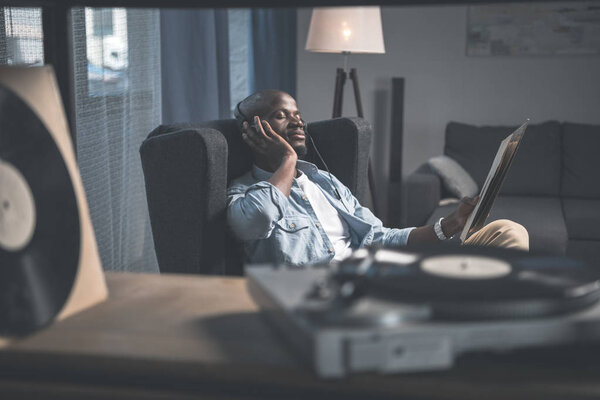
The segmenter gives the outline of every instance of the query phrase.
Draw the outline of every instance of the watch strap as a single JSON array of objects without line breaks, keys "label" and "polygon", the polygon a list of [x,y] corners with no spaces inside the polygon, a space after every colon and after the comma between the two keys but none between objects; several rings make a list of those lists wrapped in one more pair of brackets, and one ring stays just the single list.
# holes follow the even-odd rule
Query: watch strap
[{"label": "watch strap", "polygon": [[434,225],[434,231],[439,240],[443,241],[448,239],[445,235],[442,229],[441,224],[441,223],[444,218],[442,216]]}]

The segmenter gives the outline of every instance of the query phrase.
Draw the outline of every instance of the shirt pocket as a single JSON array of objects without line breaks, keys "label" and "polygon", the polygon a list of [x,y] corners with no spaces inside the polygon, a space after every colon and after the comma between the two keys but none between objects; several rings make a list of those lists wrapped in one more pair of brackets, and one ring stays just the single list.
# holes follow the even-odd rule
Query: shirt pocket
[{"label": "shirt pocket", "polygon": [[288,233],[295,233],[305,229],[309,228],[311,224],[311,219],[308,217],[300,215],[290,215],[282,218],[276,222],[276,226],[281,230]]},{"label": "shirt pocket", "polygon": [[276,261],[294,265],[306,264],[315,261],[317,254],[317,248],[319,248],[320,239],[311,228],[313,223],[311,218],[307,216],[297,215],[287,215],[276,222],[275,232],[272,238],[273,252],[276,256]]}]

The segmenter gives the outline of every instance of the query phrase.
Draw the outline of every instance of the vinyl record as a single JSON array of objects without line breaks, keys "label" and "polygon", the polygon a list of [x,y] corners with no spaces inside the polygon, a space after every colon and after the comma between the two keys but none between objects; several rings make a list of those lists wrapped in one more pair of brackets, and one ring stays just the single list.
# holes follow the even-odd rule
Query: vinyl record
[{"label": "vinyl record", "polygon": [[[359,295],[377,297],[395,301],[400,304],[407,303],[426,304],[431,307],[433,319],[472,320],[526,318],[548,316],[580,310],[596,303],[600,298],[600,277],[598,273],[581,262],[563,257],[542,256],[514,250],[465,246],[439,246],[435,248],[421,249],[409,254],[415,257],[402,264],[391,259],[387,262],[376,262],[376,250],[370,261],[350,260],[340,269],[337,280],[354,280]],[[406,260],[408,252],[399,252]],[[389,250],[378,250],[385,252],[393,252]]]},{"label": "vinyl record", "polygon": [[4,86],[0,86],[0,336],[15,336],[28,334],[48,324],[62,308],[69,295],[77,273],[80,250],[80,231],[78,207],[74,191],[67,168],[51,135],[33,110],[13,92]]}]

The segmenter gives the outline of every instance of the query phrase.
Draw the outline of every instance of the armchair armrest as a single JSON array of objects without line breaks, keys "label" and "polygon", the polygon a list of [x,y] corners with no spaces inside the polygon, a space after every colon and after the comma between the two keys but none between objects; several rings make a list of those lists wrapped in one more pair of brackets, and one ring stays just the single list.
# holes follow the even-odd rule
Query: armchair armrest
[{"label": "armchair armrest", "polygon": [[405,197],[404,203],[406,207],[406,226],[422,226],[437,207],[441,198],[441,181],[439,177],[431,171],[427,164],[424,164],[407,177],[404,186]]}]

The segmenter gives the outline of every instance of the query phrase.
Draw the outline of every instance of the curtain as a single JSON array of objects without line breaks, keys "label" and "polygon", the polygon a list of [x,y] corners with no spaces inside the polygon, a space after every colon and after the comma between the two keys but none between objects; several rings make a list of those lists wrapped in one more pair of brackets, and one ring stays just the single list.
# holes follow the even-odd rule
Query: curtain
[{"label": "curtain", "polygon": [[251,86],[250,80],[251,42],[251,32],[250,13],[249,9],[228,9],[228,15],[229,57],[230,93],[231,109],[233,110],[236,104],[249,95]]},{"label": "curtain", "polygon": [[119,270],[153,272],[158,271],[151,234],[139,148],[148,133],[161,122],[160,48],[159,15],[158,10],[136,9],[107,9],[77,8],[72,10],[76,113],[77,151],[78,162],[88,201],[102,263],[105,270]]},{"label": "curtain", "polygon": [[227,10],[160,10],[161,45],[162,59],[163,123],[186,122],[197,122],[230,117],[228,22]]},{"label": "curtain", "polygon": [[297,22],[296,9],[251,9],[251,52],[250,92],[265,89],[280,89],[294,96],[296,95],[296,76]]},{"label": "curtain", "polygon": [[256,90],[275,88],[286,91],[294,96],[296,91],[296,9],[230,9],[226,10],[161,10],[162,87],[163,95],[163,123],[184,122],[229,118],[233,109],[238,102]]}]

